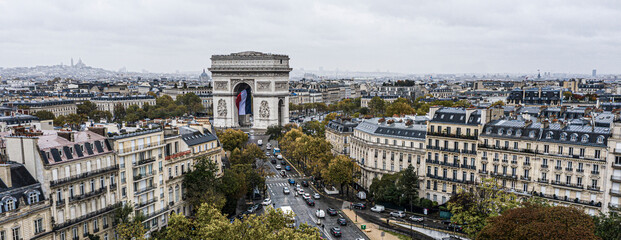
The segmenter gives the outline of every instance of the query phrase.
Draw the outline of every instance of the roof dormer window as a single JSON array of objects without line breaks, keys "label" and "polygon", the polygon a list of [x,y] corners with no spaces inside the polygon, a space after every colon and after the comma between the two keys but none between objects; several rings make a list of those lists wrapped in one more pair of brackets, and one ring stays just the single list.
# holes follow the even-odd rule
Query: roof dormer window
[{"label": "roof dormer window", "polygon": [[577,141],[578,134],[574,133],[573,133],[570,138],[570,140],[574,142]]},{"label": "roof dormer window", "polygon": [[553,136],[553,132],[549,131],[546,133],[546,139],[551,139]]},{"label": "roof dormer window", "polygon": [[586,134],[584,134],[581,138],[581,142],[586,143],[589,141],[589,136]]},{"label": "roof dormer window", "polygon": [[603,144],[604,140],[605,137],[601,135],[597,137],[597,143],[599,144]]},{"label": "roof dormer window", "polygon": [[567,137],[567,133],[563,132],[562,134],[561,132],[560,139],[560,140],[565,141],[566,141]]}]

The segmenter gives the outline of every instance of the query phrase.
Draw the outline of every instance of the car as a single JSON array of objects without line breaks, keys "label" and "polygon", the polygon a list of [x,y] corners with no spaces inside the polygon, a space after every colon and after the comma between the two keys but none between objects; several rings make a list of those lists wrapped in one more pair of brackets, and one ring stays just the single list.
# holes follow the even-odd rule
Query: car
[{"label": "car", "polygon": [[283,187],[283,193],[286,194],[290,194],[290,191],[288,187]]},{"label": "car", "polygon": [[303,198],[306,199],[310,199],[311,197],[309,193],[304,193]]},{"label": "car", "polygon": [[261,205],[258,204],[256,205],[250,206],[247,210],[246,212],[249,213],[253,213],[257,210],[258,210],[259,207],[257,207]]},{"label": "car", "polygon": [[331,208],[327,208],[327,210],[326,210],[328,214],[328,215],[333,216],[337,215],[338,213],[336,209]]},{"label": "car", "polygon": [[424,218],[419,216],[410,216],[409,219],[410,220],[414,222],[423,222],[424,220]]},{"label": "car", "polygon": [[323,218],[325,217],[325,213],[324,210],[318,209],[315,214],[318,218]]},{"label": "car", "polygon": [[303,189],[298,189],[297,192],[299,195],[304,195],[304,193],[305,193]]},{"label": "car", "polygon": [[282,177],[286,177],[286,173],[283,169],[281,172],[281,175]]},{"label": "car", "polygon": [[315,203],[313,199],[309,198],[304,200],[306,201],[306,203],[310,206],[315,206]]},{"label": "car", "polygon": [[282,169],[281,165],[277,164],[279,165],[277,165],[274,167],[278,170],[281,170]]},{"label": "car", "polygon": [[269,198],[266,198],[261,204],[265,206],[270,205],[272,202],[273,201]]},{"label": "car", "polygon": [[295,184],[295,180],[290,178],[291,179],[288,179],[289,184],[294,185]]},{"label": "car", "polygon": [[302,189],[300,185],[301,184],[297,184],[296,186],[296,190],[301,189]]},{"label": "car", "polygon": [[260,139],[257,141],[257,145],[259,146],[262,146],[263,142],[262,139]]},{"label": "car", "polygon": [[341,237],[341,229],[338,227],[334,227],[330,229],[331,234],[336,237]]},{"label": "car", "polygon": [[286,167],[285,165],[285,170],[287,171],[291,171],[291,167],[287,165]]},{"label": "car", "polygon": [[285,160],[281,160],[281,165],[286,166],[287,164],[287,163]]},{"label": "car", "polygon": [[362,210],[366,209],[366,204],[362,203],[355,203],[354,205],[353,203],[353,208],[356,209],[358,209]]},{"label": "car", "polygon": [[313,196],[314,199],[320,199],[320,194],[316,193],[314,193]]},{"label": "car", "polygon": [[461,225],[453,223],[450,223],[447,228],[449,230],[453,230],[457,232],[463,232],[463,227]]},{"label": "car", "polygon": [[402,211],[397,211],[395,212],[390,212],[390,216],[394,217],[398,217],[400,218],[405,217],[405,213]]},{"label": "car", "polygon": [[346,226],[347,224],[347,220],[344,218],[338,218],[337,221],[338,224],[342,226]]},{"label": "car", "polygon": [[370,209],[371,211],[380,213],[385,210],[385,207],[381,205],[376,205]]},{"label": "car", "polygon": [[306,187],[310,186],[309,185],[308,181],[304,180],[303,182],[302,180],[302,186]]},{"label": "car", "polygon": [[284,159],[283,158],[282,155],[278,154],[280,155],[277,155],[277,159],[280,160]]},{"label": "car", "polygon": [[271,156],[269,152],[267,152],[265,153],[266,157],[270,157]]},{"label": "car", "polygon": [[278,163],[277,162],[275,159],[271,159],[271,163],[274,164]]}]

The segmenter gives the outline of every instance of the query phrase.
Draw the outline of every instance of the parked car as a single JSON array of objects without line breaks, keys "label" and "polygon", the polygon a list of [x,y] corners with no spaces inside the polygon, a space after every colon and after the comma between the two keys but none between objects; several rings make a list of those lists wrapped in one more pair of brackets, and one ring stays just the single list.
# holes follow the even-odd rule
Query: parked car
[{"label": "parked car", "polygon": [[277,164],[279,165],[277,165],[274,167],[278,170],[281,170],[282,169],[281,165]]},{"label": "parked car", "polygon": [[304,200],[306,201],[306,203],[310,206],[315,206],[315,203],[313,199],[309,198]]},{"label": "parked car", "polygon": [[303,196],[304,199],[310,199],[311,197],[309,193],[305,193]]},{"label": "parked car", "polygon": [[332,208],[327,208],[327,211],[328,215],[333,216],[334,216],[338,214],[337,210]]},{"label": "parked car", "polygon": [[314,193],[313,196],[314,199],[320,199],[320,194],[316,193]]},{"label": "parked car", "polygon": [[381,205],[376,205],[370,209],[371,211],[380,213],[384,211],[385,209],[385,207]]},{"label": "parked car", "polygon": [[286,194],[290,194],[290,191],[288,187],[283,187],[283,193]]},{"label": "parked car", "polygon": [[291,167],[287,165],[286,167],[285,165],[285,170],[287,171],[291,171]]},{"label": "parked car", "polygon": [[331,234],[336,237],[341,237],[341,229],[338,227],[334,227],[330,229]]},{"label": "parked car", "polygon": [[261,204],[265,206],[270,205],[272,202],[273,201],[269,198],[266,198]]},{"label": "parked car", "polygon": [[263,142],[262,139],[260,139],[257,141],[257,145],[259,146],[262,146]]},{"label": "parked car", "polygon": [[247,210],[246,212],[249,213],[253,213],[257,210],[259,205],[258,204],[256,205],[250,206]]},{"label": "parked car", "polygon": [[337,221],[338,224],[342,226],[346,226],[347,224],[347,220],[344,218],[338,218]]},{"label": "parked car", "polygon": [[275,159],[271,159],[271,163],[274,164],[276,164],[277,163]]},{"label": "parked car", "polygon": [[290,178],[291,179],[288,179],[289,184],[294,185],[296,183],[295,180]]},{"label": "parked car", "polygon": [[320,209],[316,210],[316,213],[315,213],[318,218],[324,218],[325,216],[325,211]]},{"label": "parked car", "polygon": [[302,186],[307,187],[309,187],[309,185],[308,181],[304,180],[303,182],[302,180]]},{"label": "parked car", "polygon": [[366,204],[362,203],[355,203],[354,205],[353,203],[353,208],[355,209],[359,209],[363,210],[366,209]]},{"label": "parked car", "polygon": [[414,222],[423,222],[424,220],[424,218],[419,216],[410,216],[409,219]]},{"label": "parked car", "polygon": [[405,213],[402,211],[397,211],[395,212],[390,212],[390,216],[394,217],[398,217],[400,218],[405,217]]}]

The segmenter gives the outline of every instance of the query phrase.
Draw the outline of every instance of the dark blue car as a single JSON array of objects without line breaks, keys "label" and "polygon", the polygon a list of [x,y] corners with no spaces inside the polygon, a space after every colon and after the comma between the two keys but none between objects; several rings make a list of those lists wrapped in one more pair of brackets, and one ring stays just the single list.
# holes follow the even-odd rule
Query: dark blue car
[{"label": "dark blue car", "polygon": [[291,183],[291,185],[295,184],[295,180],[291,179],[288,179],[290,185]]},{"label": "dark blue car", "polygon": [[285,170],[287,171],[291,171],[291,167],[287,165],[286,167],[285,165]]}]

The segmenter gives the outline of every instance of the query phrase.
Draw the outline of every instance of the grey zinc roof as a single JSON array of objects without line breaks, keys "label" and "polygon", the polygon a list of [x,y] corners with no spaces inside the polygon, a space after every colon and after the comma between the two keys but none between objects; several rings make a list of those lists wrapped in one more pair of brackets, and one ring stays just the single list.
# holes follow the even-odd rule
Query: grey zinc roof
[{"label": "grey zinc roof", "polygon": [[182,135],[183,140],[187,145],[192,146],[212,141],[217,140],[216,136],[210,133],[206,132],[205,134],[190,134]]},{"label": "grey zinc roof", "polygon": [[[371,134],[375,135],[379,135],[400,138],[405,138],[419,140],[424,140],[426,136],[426,125],[419,125],[415,124],[410,127],[406,126],[404,122],[396,122],[391,125],[387,124],[382,124],[378,123],[379,118],[375,118],[371,119],[367,119],[360,123],[355,129]],[[387,121],[391,118],[387,118],[386,122]]]}]

